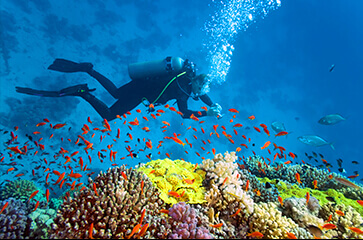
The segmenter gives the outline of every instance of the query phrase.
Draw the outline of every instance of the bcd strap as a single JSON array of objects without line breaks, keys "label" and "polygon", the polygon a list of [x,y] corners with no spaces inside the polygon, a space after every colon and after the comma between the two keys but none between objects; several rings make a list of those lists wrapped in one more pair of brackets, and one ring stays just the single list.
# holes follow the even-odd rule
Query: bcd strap
[{"label": "bcd strap", "polygon": [[[161,92],[155,100],[151,103],[149,102],[147,98],[143,97],[142,99],[142,103],[147,107],[151,104],[153,104],[159,100],[159,99],[168,87],[174,80],[183,75],[187,73],[185,72],[183,72],[179,74],[178,75],[171,79]],[[146,100],[149,104],[147,106],[145,103]]]}]

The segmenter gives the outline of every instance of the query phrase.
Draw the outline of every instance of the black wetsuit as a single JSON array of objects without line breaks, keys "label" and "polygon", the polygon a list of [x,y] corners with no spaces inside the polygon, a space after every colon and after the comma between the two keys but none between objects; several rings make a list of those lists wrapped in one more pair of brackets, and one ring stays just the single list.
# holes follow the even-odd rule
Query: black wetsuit
[{"label": "black wetsuit", "polygon": [[[89,92],[83,93],[80,96],[92,105],[102,118],[109,120],[115,119],[117,115],[122,115],[128,111],[130,111],[140,104],[143,98],[146,98],[151,104],[155,101],[164,88],[176,75],[171,75],[160,78],[149,78],[138,80],[134,80],[118,88],[108,79],[93,69],[89,74],[97,80],[117,101],[109,109],[105,104],[90,93]],[[189,118],[193,113],[197,118],[208,115],[206,111],[199,111],[203,114],[200,116],[197,111],[189,111],[187,102],[192,90],[191,79],[185,74],[184,74],[173,81],[167,88],[161,96],[155,103],[165,104],[168,100],[176,99],[179,111],[183,113],[182,118]],[[206,94],[198,97],[210,107],[213,103],[210,99]]]}]

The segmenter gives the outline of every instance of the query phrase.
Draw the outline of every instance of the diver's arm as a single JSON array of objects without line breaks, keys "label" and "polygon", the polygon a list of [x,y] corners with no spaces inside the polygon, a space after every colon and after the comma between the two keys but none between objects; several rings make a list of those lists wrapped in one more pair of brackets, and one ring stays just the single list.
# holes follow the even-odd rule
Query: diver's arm
[{"label": "diver's arm", "polygon": [[209,96],[206,94],[199,96],[199,98],[206,104],[210,107],[212,104],[213,106],[213,103]]},{"label": "diver's arm", "polygon": [[183,113],[182,117],[185,119],[186,118],[191,118],[189,117],[193,114],[196,118],[207,116],[207,112],[205,111],[201,111],[199,112],[203,115],[199,115],[198,111],[193,111],[188,109],[187,100],[183,100],[179,99],[178,98],[177,103],[179,111]]}]

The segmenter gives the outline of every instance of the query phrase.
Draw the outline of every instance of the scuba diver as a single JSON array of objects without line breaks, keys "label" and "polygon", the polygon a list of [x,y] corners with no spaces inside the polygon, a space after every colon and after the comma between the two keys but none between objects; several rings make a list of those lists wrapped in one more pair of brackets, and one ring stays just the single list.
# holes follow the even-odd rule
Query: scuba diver
[{"label": "scuba diver", "polygon": [[[161,60],[129,64],[128,69],[129,75],[132,81],[118,88],[108,79],[93,69],[93,64],[88,62],[78,63],[63,59],[55,59],[48,69],[56,71],[69,73],[76,72],[83,72],[87,73],[98,81],[117,101],[110,107],[89,93],[97,89],[89,89],[87,84],[81,84],[65,88],[58,91],[49,91],[37,90],[29,88],[16,87],[16,91],[20,93],[45,97],[53,97],[76,96],[81,97],[91,104],[101,117],[108,120],[113,120],[118,115],[122,115],[138,106],[142,102],[145,106],[149,107],[148,111],[154,111],[154,106],[164,104],[170,100],[175,99],[179,110],[182,114],[182,118],[190,118],[192,114],[196,117],[211,116],[222,117],[220,113],[222,109],[218,103],[213,103],[209,97],[203,92],[209,85],[209,80],[206,74],[196,75],[195,64],[187,59],[185,61],[178,57],[168,57]],[[195,100],[201,99],[204,103],[210,107],[207,111],[193,111],[188,109],[187,101],[190,96]]]}]

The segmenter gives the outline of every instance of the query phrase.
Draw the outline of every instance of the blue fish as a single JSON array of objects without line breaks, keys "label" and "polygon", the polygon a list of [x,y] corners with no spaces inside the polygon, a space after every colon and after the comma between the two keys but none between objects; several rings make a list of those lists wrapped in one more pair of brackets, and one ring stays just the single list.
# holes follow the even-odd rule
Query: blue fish
[{"label": "blue fish", "polygon": [[330,145],[333,150],[335,150],[333,144],[334,143],[329,143],[320,137],[319,136],[311,135],[306,135],[304,136],[299,136],[297,139],[303,143],[309,145],[313,146],[318,147],[326,145]]}]

